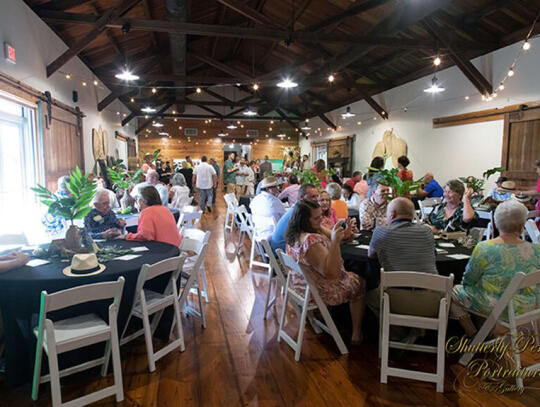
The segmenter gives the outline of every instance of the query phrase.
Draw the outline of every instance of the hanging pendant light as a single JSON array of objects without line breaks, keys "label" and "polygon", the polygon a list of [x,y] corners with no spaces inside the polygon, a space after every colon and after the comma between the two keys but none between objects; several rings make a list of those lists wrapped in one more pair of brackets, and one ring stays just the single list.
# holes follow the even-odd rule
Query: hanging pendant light
[{"label": "hanging pendant light", "polygon": [[425,89],[424,88],[424,92],[433,94],[438,93],[445,91],[445,88],[439,86],[438,84],[438,80],[436,76],[435,75],[432,79],[431,83],[432,83],[430,87]]},{"label": "hanging pendant light", "polygon": [[355,114],[351,112],[351,108],[349,105],[346,109],[346,112],[343,114],[342,115],[343,118],[347,119],[355,116]]}]

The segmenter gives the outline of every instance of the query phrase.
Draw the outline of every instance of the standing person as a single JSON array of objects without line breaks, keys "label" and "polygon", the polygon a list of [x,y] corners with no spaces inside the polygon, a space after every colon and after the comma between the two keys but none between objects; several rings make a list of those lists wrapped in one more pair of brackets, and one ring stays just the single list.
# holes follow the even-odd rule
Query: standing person
[{"label": "standing person", "polygon": [[219,184],[220,174],[221,176],[221,170],[215,158],[211,158],[210,160],[210,164],[214,169],[216,173],[217,179],[217,183],[213,190],[213,205],[216,201],[217,191],[217,184]]},{"label": "standing person", "polygon": [[326,164],[324,160],[320,159],[315,162],[315,165],[312,170],[314,171],[318,179],[320,180],[321,184],[321,188],[326,188],[326,184],[328,181],[326,176],[321,173],[326,169]]},{"label": "standing person", "polygon": [[413,174],[411,170],[407,169],[407,167],[410,163],[410,160],[405,156],[400,156],[398,159],[398,167],[400,171],[397,174],[399,178],[403,181],[412,181],[413,179]]},{"label": "standing person", "polygon": [[235,174],[238,170],[234,163],[235,161],[235,154],[236,153],[232,152],[228,155],[228,159],[225,161],[223,171],[223,180],[225,191],[227,194],[235,192],[236,185],[236,181]]},{"label": "standing person", "polygon": [[370,198],[378,187],[378,180],[382,177],[378,171],[384,169],[384,161],[383,157],[377,156],[373,158],[373,159],[370,165],[370,168],[368,172],[366,180],[369,187],[368,193],[367,194],[367,198]]},{"label": "standing person", "polygon": [[185,159],[188,164],[188,168],[192,169],[193,171],[194,167],[193,162],[190,156],[189,155],[185,157]]},{"label": "standing person", "polygon": [[268,176],[272,175],[273,171],[272,168],[272,164],[270,163],[268,155],[265,155],[264,160],[265,161],[261,163],[260,167],[261,177],[264,178]]},{"label": "standing person", "polygon": [[262,178],[260,166],[261,162],[258,158],[255,162],[254,170],[256,177],[256,183],[260,182],[260,181]]},{"label": "standing person", "polygon": [[362,180],[362,173],[359,171],[355,171],[350,179],[345,182],[345,184],[348,184],[354,191],[356,184]]},{"label": "standing person", "polygon": [[193,169],[189,168],[189,164],[186,160],[182,162],[182,167],[179,171],[179,173],[183,175],[186,181],[186,185],[190,190],[190,196],[192,196],[194,192],[192,183],[193,173]]},{"label": "standing person", "polygon": [[193,183],[198,190],[199,194],[199,205],[203,213],[204,213],[207,206],[210,213],[211,212],[212,198],[212,191],[217,185],[217,176],[213,167],[207,163],[207,157],[202,155],[200,164],[196,166],[193,172]]},{"label": "standing person", "polygon": [[302,158],[302,160],[300,164],[300,171],[303,171],[309,168],[309,156],[305,154],[304,154]]},{"label": "standing person", "polygon": [[155,165],[152,163],[153,155],[149,153],[148,153],[144,155],[144,162],[142,166],[141,167],[144,173],[147,173],[149,170],[156,169]]},{"label": "standing person", "polygon": [[236,198],[239,199],[241,195],[242,196],[244,192],[245,180],[245,175],[242,171],[243,164],[243,160],[240,156],[236,156],[235,163],[235,182],[236,186],[235,190]]},{"label": "standing person", "polygon": [[255,161],[251,161],[245,170],[247,174],[245,181],[245,194],[248,196],[253,196],[255,191],[255,187],[256,177],[254,169],[255,165]]}]

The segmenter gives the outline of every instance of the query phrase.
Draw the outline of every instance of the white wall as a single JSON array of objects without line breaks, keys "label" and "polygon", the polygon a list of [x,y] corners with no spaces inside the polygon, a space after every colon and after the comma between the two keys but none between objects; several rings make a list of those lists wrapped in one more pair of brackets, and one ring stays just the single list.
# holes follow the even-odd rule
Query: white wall
[{"label": "white wall", "polygon": [[[41,91],[50,91],[53,98],[73,107],[78,106],[86,116],[83,120],[85,166],[87,171],[91,171],[95,162],[92,152],[92,128],[97,128],[101,125],[103,129],[107,131],[109,140],[109,155],[114,156],[114,152],[117,147],[120,154],[120,158],[127,162],[127,149],[121,145],[126,143],[114,139],[114,132],[119,131],[128,136],[133,137],[137,120],[133,120],[123,128],[120,123],[124,114],[130,114],[125,106],[117,100],[112,103],[102,112],[97,112],[97,103],[111,92],[99,81],[98,86],[92,85],[95,78],[87,67],[77,58],[72,59],[59,70],[71,74],[72,79],[67,80],[64,74],[58,71],[49,78],[46,77],[46,66],[54,60],[68,48],[57,35],[21,0],[0,0],[0,45],[2,46],[0,62],[0,71],[17,79]],[[6,62],[3,56],[3,42],[9,42],[16,50],[17,65]],[[77,103],[72,102],[72,90],[78,91],[79,99]],[[87,81],[87,87],[82,86],[82,81]]]},{"label": "white wall", "polygon": [[[531,40],[531,49],[519,58],[515,72],[515,76],[506,80],[504,90],[490,102],[482,101],[478,91],[457,68],[453,67],[437,73],[438,80],[447,90],[437,95],[426,94],[422,90],[429,85],[432,75],[390,90],[374,97],[389,113],[389,119],[384,121],[363,101],[352,104],[350,109],[358,116],[345,120],[340,117],[346,107],[326,114],[334,123],[342,128],[334,133],[327,130],[327,126],[317,117],[310,121],[311,129],[321,128],[322,136],[311,136],[309,140],[302,139],[300,143],[302,154],[311,154],[311,142],[328,138],[356,134],[354,169],[364,170],[369,164],[375,144],[380,141],[385,130],[391,129],[408,143],[408,153],[415,178],[430,170],[441,183],[453,178],[470,175],[481,177],[484,170],[501,164],[503,120],[435,129],[431,126],[433,118],[540,100],[540,39]],[[472,61],[476,66],[497,88],[521,47],[521,43],[517,43]],[[486,187],[491,186],[496,177],[491,177]]]}]

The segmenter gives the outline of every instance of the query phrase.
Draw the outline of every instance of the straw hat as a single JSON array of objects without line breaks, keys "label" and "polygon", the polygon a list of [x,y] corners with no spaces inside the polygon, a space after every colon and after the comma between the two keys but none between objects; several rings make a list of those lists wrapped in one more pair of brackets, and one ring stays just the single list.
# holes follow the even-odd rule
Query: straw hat
[{"label": "straw hat", "polygon": [[503,181],[500,188],[497,188],[497,192],[502,193],[507,193],[515,191],[516,187],[516,185],[514,181]]},{"label": "straw hat", "polygon": [[63,269],[63,274],[67,276],[74,277],[81,277],[94,275],[99,274],[105,270],[106,266],[98,263],[97,256],[93,253],[87,253],[83,254],[75,254],[72,259],[71,265]]},{"label": "straw hat", "polygon": [[521,194],[512,194],[512,199],[513,199],[521,203],[524,203],[529,201],[532,199],[528,196],[526,195],[519,193]]},{"label": "straw hat", "polygon": [[261,189],[264,189],[275,186],[278,186],[278,182],[276,178],[274,176],[270,176],[265,178],[261,181]]}]

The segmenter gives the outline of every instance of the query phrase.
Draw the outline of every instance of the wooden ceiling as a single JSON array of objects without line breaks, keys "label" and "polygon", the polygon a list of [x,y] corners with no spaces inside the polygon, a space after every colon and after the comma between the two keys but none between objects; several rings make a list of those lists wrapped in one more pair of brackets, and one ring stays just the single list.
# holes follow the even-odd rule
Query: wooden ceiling
[{"label": "wooden ceiling", "polygon": [[[149,120],[159,116],[194,118],[237,119],[248,106],[258,110],[257,119],[283,119],[295,128],[304,118],[319,117],[331,127],[336,127],[324,113],[363,99],[384,119],[388,114],[371,96],[434,72],[433,59],[438,54],[443,59],[439,69],[456,65],[482,94],[493,93],[493,85],[469,61],[474,58],[525,38],[540,9],[540,0],[197,0],[24,0],[71,48],[47,66],[47,75],[51,75],[77,54],[112,92],[97,105],[100,111],[118,97],[132,112],[122,123],[146,114],[139,109],[149,104],[158,110]],[[141,78],[129,86],[114,77],[126,64]],[[280,89],[275,84],[285,77],[293,78],[299,85],[291,90]],[[330,74],[335,76],[334,83],[327,82]],[[136,132],[146,128],[144,120]],[[256,83],[261,87],[255,91],[251,86]],[[196,86],[203,88],[201,94],[196,93]],[[159,88],[155,95],[151,90],[152,86]],[[540,32],[538,23],[533,34]]]}]

